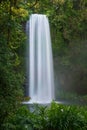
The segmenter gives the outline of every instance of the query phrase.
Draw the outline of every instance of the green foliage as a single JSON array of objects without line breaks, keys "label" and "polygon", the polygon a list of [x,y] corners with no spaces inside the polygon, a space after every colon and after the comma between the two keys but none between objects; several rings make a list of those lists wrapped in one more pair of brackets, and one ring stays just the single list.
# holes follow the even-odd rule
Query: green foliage
[{"label": "green foliage", "polygon": [[68,51],[68,49],[67,49],[72,41],[82,40],[86,39],[87,33],[87,26],[86,28],[87,20],[87,11],[86,7],[87,5],[87,1],[85,0],[78,0],[80,1],[74,0],[56,0],[50,1],[46,0],[42,1],[40,0],[38,1],[31,1],[31,3],[27,3],[27,10],[28,8],[30,9],[32,13],[38,13],[45,14],[49,17],[49,21],[51,26],[51,32],[53,47],[54,56],[59,55],[65,55],[66,51]]},{"label": "green foliage", "polygon": [[[22,8],[19,15],[19,9],[16,9],[16,5],[13,4],[12,1],[6,0],[8,1],[1,1],[0,6],[0,44],[0,127],[1,125],[0,129],[2,129],[3,124],[11,114],[15,112],[18,107],[19,106],[22,99],[23,93],[23,84],[25,79],[24,74],[24,67],[23,63],[24,57],[25,43],[25,35],[23,31],[22,22],[22,21],[26,19],[24,18],[25,16]],[[17,14],[13,12],[12,8],[13,8],[16,10],[18,14]],[[23,53],[21,52],[19,51],[23,51]],[[20,15],[20,20],[19,18]]]},{"label": "green foliage", "polygon": [[3,129],[4,128],[7,130],[12,130],[10,129],[17,130],[32,130],[32,123],[30,119],[29,118],[30,113],[28,109],[25,107],[20,107],[22,108],[18,109],[18,111],[13,115],[9,117],[9,121],[3,125]]},{"label": "green foliage", "polygon": [[87,109],[86,107],[76,106],[60,105],[58,103],[52,102],[51,105],[47,106],[35,105],[31,106],[31,105],[29,106],[30,110],[28,109],[24,106],[20,107],[16,113],[12,116],[11,116],[6,124],[4,124],[5,130],[11,129],[16,130],[48,130],[80,130],[86,130],[87,128]]},{"label": "green foliage", "polygon": [[[59,77],[58,81],[61,87],[66,87],[71,85],[76,92],[80,91],[79,93],[83,94],[87,92],[87,59],[87,44],[86,46],[87,38],[87,7],[86,9],[87,4],[87,0],[49,0],[51,1],[46,0],[42,1],[42,0],[14,0],[1,0],[0,3],[0,102],[0,125],[3,126],[5,130],[8,129],[8,130],[13,129],[13,130],[18,129],[24,130],[27,129],[48,129],[69,130],[74,129],[78,130],[83,130],[87,129],[85,123],[85,119],[87,119],[87,112],[83,112],[85,116],[84,117],[82,113],[78,114],[74,111],[74,107],[70,108],[67,106],[63,108],[63,106],[55,104],[51,105],[51,107],[47,108],[41,107],[37,108],[33,113],[29,112],[24,108],[19,110],[21,112],[14,114],[14,113],[20,104],[20,102],[23,98],[23,91],[22,87],[24,83],[25,77],[24,70],[25,68],[24,63],[25,43],[26,37],[24,33],[24,25],[28,17],[31,13],[40,13],[45,14],[49,17],[49,21],[51,26],[52,44],[53,48],[55,65],[54,63],[56,72]],[[5,126],[3,125],[8,119],[12,119],[12,122],[5,124]],[[28,115],[23,114],[25,110]],[[84,93],[81,92],[84,87]],[[60,111],[64,108],[64,112]],[[75,109],[79,111],[78,108]],[[2,127],[0,129],[3,129]],[[67,76],[67,81],[66,79]],[[73,117],[72,115],[73,112]]]},{"label": "green foliage", "polygon": [[[85,118],[82,114],[81,116],[82,113],[79,114],[79,108],[75,106],[67,106],[59,105],[53,102],[51,105],[51,107],[48,111],[49,116],[48,114],[50,125],[51,123],[51,129],[65,130],[74,129],[78,129],[76,130],[81,129],[85,129],[83,130],[87,129],[85,127],[86,125]],[[81,112],[81,107],[80,110]]]},{"label": "green foliage", "polygon": [[87,55],[87,25],[86,27],[87,21],[87,1],[85,0],[78,0],[80,1],[74,0],[56,0],[52,1],[53,6],[46,8],[50,11],[46,11],[49,18],[51,27],[52,44],[53,48],[54,61],[55,79],[56,93],[59,89],[62,90],[78,94],[79,95],[86,95],[87,93],[87,70],[87,61],[86,63]]}]

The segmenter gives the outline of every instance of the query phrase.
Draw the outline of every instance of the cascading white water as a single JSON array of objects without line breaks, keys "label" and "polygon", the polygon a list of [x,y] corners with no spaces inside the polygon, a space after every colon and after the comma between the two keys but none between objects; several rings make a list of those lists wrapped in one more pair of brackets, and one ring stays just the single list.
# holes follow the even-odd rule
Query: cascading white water
[{"label": "cascading white water", "polygon": [[29,27],[29,97],[31,98],[30,102],[33,103],[50,103],[54,98],[54,83],[53,66],[52,52],[51,43],[50,32],[48,18],[47,19],[46,15],[37,14],[33,14],[30,16]]}]

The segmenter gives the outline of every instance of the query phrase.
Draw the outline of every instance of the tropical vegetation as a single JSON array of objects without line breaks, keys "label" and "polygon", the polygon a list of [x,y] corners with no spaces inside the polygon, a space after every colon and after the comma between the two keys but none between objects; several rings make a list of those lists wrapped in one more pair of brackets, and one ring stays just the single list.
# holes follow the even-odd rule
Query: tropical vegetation
[{"label": "tropical vegetation", "polygon": [[52,42],[54,62],[55,77],[56,99],[71,99],[76,99],[76,100],[80,99],[87,104],[87,0],[43,0],[45,1],[39,0],[0,0],[0,130],[20,130],[33,129],[37,130],[46,129],[52,130],[56,129],[61,130],[87,130],[87,111],[85,107],[80,108],[80,107],[69,106],[56,104],[57,103],[52,103],[50,107],[35,107],[33,113],[26,108],[21,106],[21,102],[22,102],[24,98],[24,94],[25,90],[24,87],[26,84],[27,77],[26,76],[26,67],[25,63],[26,57],[26,41],[27,39],[25,31],[26,31],[26,22],[29,18],[32,13],[37,13],[46,14],[49,19],[51,30]]}]

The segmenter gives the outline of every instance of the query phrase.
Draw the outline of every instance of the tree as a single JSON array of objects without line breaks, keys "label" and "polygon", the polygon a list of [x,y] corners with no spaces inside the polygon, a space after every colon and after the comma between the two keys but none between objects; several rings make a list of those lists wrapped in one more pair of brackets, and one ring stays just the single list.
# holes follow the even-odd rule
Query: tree
[{"label": "tree", "polygon": [[[22,22],[26,20],[27,12],[23,7],[23,5],[21,8],[20,2],[15,0],[16,1],[5,0],[7,1],[2,0],[0,3],[0,19],[1,17],[0,24],[0,102],[0,122],[1,126],[3,126],[3,123],[5,123],[7,118],[14,112],[15,112],[17,108],[22,100],[23,94],[23,86],[25,78],[24,67],[23,62],[24,58],[24,54],[25,42],[26,38],[23,30],[22,23]],[[22,50],[23,52],[23,53],[21,52]],[[18,2],[20,3],[15,3]],[[3,129],[2,127],[0,128]]]}]

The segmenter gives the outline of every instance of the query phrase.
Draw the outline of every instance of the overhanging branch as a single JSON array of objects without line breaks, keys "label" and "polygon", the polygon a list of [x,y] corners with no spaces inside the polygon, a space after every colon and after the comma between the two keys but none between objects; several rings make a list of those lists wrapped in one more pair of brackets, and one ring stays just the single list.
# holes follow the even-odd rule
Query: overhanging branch
[{"label": "overhanging branch", "polygon": [[37,4],[38,0],[34,1],[36,2],[29,8],[32,8]]}]

